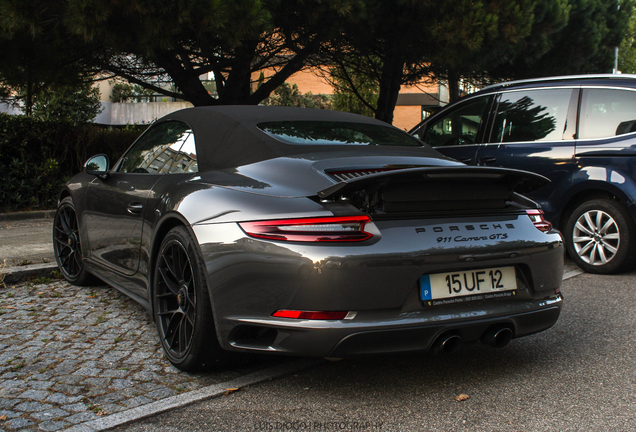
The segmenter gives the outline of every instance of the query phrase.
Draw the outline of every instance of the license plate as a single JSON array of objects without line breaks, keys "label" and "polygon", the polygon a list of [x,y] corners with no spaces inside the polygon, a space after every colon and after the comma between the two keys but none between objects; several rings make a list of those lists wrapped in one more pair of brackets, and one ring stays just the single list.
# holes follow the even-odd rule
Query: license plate
[{"label": "license plate", "polygon": [[487,298],[491,298],[487,294],[512,291],[517,289],[515,267],[508,267],[492,268],[425,275],[420,277],[420,287],[422,300],[429,300],[444,299],[483,294]]}]

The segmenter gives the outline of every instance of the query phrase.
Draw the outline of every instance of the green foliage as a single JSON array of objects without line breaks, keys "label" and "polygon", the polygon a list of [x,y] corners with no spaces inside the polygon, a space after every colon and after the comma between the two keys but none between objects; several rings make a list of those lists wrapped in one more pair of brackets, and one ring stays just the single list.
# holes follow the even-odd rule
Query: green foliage
[{"label": "green foliage", "polygon": [[0,114],[0,191],[0,211],[16,211],[30,209],[55,208],[60,188],[67,179],[81,170],[86,159],[93,154],[107,153],[113,163],[140,133],[140,129],[132,127],[126,129],[106,130],[91,124],[81,124],[77,125],[67,122],[54,122],[35,119],[30,117]]},{"label": "green foliage", "polygon": [[271,96],[264,101],[264,105],[277,106],[299,107],[306,108],[331,109],[331,99],[326,95],[314,95],[310,92],[303,94],[301,94],[296,84],[284,83],[276,89]]},{"label": "green foliage", "polygon": [[76,88],[63,86],[55,86],[44,89],[34,97],[33,111],[32,114],[33,118],[44,121],[49,121],[66,122],[77,125],[91,122],[102,110],[99,89],[88,84],[83,84]]},{"label": "green foliage", "polygon": [[626,32],[623,41],[620,46],[619,53],[619,70],[623,73],[628,73],[632,74],[636,73],[636,11],[633,7],[630,11],[625,11],[631,13],[628,28]]},{"label": "green foliage", "polygon": [[135,95],[133,86],[129,84],[125,83],[117,83],[114,84],[110,98],[113,103],[122,103],[129,102]]},{"label": "green foliage", "polygon": [[97,47],[88,45],[86,40],[69,35],[60,21],[66,10],[66,2],[62,0],[0,0],[0,81],[0,93],[21,101],[26,113],[30,115],[35,95],[52,86],[74,86],[89,81],[94,74],[100,72],[95,66],[92,56]]},{"label": "green foliage", "polygon": [[333,109],[335,110],[354,113],[363,115],[373,117],[377,103],[379,88],[378,82],[362,74],[358,73],[353,68],[341,67],[334,67],[330,69],[331,78],[330,82],[334,88],[333,103]]},{"label": "green foliage", "polygon": [[[494,76],[505,78],[525,78],[546,76],[594,73],[610,73],[613,67],[614,47],[620,44],[627,32],[630,18],[633,12],[634,4],[633,0],[621,0],[620,4],[615,0],[569,0],[565,17],[560,19],[560,25],[556,26],[556,31],[549,29],[557,16],[555,13],[545,13],[556,4],[553,0],[536,1],[543,4],[549,9],[535,8],[535,14],[539,15],[535,20],[532,34],[520,48],[495,70],[490,69]],[[543,38],[536,35],[543,32]]]},{"label": "green foliage", "polygon": [[122,103],[134,101],[135,102],[141,102],[148,101],[146,100],[155,93],[153,91],[136,84],[132,85],[125,83],[115,83],[112,89],[112,93],[110,97],[113,103]]}]

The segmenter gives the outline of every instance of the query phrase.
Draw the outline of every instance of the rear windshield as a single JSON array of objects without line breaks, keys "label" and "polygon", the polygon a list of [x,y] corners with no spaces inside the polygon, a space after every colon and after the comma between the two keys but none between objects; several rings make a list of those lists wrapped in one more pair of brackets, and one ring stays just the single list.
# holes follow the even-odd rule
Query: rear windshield
[{"label": "rear windshield", "polygon": [[359,123],[318,121],[277,121],[257,124],[259,128],[265,132],[284,142],[291,144],[310,145],[362,145],[419,147],[423,144],[406,133],[393,128],[380,125]]}]

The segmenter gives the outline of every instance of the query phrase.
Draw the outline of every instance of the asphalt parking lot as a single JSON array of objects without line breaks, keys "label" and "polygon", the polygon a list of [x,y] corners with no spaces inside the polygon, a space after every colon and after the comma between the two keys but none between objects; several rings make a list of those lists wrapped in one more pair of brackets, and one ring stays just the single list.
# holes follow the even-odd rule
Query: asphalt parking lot
[{"label": "asphalt parking lot", "polygon": [[322,363],[318,366],[271,381],[266,381],[230,394],[171,411],[119,427],[116,432],[183,431],[365,431],[380,432],[469,431],[473,432],[618,431],[633,431],[636,426],[636,272],[615,276],[581,275],[564,281],[565,306],[560,320],[548,331],[513,341],[502,350],[475,344],[466,346],[456,354],[444,356],[421,354],[385,356]]}]

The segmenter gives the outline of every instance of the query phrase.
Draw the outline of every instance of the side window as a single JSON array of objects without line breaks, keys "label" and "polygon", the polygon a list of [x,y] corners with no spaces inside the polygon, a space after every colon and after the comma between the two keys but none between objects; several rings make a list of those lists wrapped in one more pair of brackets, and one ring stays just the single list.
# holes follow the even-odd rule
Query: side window
[{"label": "side window", "polygon": [[567,125],[568,111],[574,89],[548,89],[546,90],[534,90],[503,93],[498,105],[491,141],[495,143],[508,142],[557,141],[562,141]]},{"label": "side window", "polygon": [[427,126],[421,139],[433,147],[473,144],[478,141],[477,136],[480,126],[486,115],[492,96],[481,97],[461,105],[446,115]]},{"label": "side window", "polygon": [[198,172],[198,167],[194,133],[190,133],[180,149],[174,156],[174,161],[170,170],[170,173],[193,173]]},{"label": "side window", "polygon": [[605,89],[584,89],[581,109],[580,128],[579,138],[583,139],[600,138],[605,138],[632,132],[636,132],[636,92],[627,90]]},{"label": "side window", "polygon": [[[188,157],[192,158],[191,154],[194,154],[194,168],[196,172],[196,152],[194,148],[194,138],[192,132],[187,124],[176,121],[169,121],[154,125],[140,137],[130,150],[125,155],[119,171],[129,173],[142,173],[159,174],[175,172],[192,172],[183,170],[183,164],[177,164],[176,158],[182,155],[181,149],[187,146],[189,150]],[[178,171],[181,166],[182,171]]]}]

